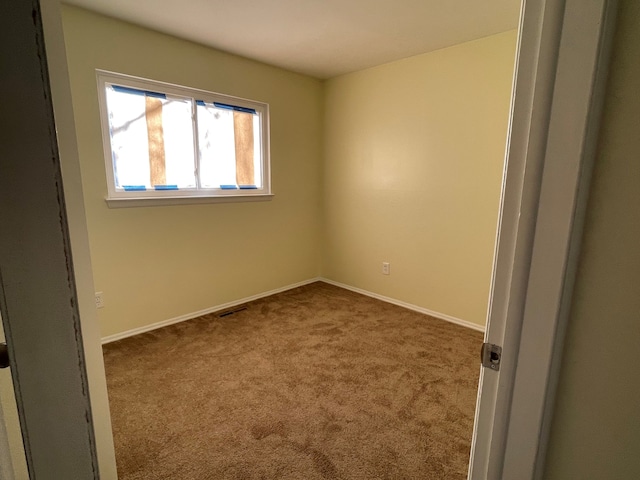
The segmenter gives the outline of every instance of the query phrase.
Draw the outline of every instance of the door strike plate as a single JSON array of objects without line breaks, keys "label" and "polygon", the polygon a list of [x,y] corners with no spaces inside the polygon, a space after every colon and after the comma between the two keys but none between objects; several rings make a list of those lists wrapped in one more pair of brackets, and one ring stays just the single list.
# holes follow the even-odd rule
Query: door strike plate
[{"label": "door strike plate", "polygon": [[491,369],[495,371],[499,371],[500,367],[502,347],[493,344],[487,343],[483,343],[481,351],[481,358],[482,366]]}]

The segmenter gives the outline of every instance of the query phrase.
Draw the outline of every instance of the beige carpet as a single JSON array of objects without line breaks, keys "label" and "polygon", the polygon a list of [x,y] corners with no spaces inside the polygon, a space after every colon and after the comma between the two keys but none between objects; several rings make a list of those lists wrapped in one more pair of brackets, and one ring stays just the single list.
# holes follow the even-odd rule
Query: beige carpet
[{"label": "beige carpet", "polygon": [[209,315],[106,345],[104,349],[119,477],[123,480],[284,479],[466,479],[479,367],[478,355],[482,334],[323,283],[316,283],[246,304],[247,309],[228,316]]}]

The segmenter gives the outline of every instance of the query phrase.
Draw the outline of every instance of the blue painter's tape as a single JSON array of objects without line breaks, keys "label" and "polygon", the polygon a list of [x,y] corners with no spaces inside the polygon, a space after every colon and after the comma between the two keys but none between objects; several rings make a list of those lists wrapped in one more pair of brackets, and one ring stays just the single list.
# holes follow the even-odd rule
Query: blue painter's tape
[{"label": "blue painter's tape", "polygon": [[242,189],[257,189],[257,186],[255,185],[239,185],[239,188]]},{"label": "blue painter's tape", "polygon": [[227,104],[216,102],[214,102],[214,106],[220,108],[232,110],[246,113],[257,114],[256,110],[254,109],[238,106]]},{"label": "blue painter's tape", "polygon": [[142,185],[124,185],[123,187],[125,191],[146,191],[146,186]]},{"label": "blue painter's tape", "polygon": [[201,100],[196,100],[196,104],[199,106],[205,106],[205,102]]},{"label": "blue painter's tape", "polygon": [[133,88],[116,85],[111,85],[112,89],[117,92],[144,96],[145,92],[142,90],[135,89]]},{"label": "blue painter's tape", "polygon": [[178,186],[176,185],[155,185],[154,188],[156,190],[178,190]]},{"label": "blue painter's tape", "polygon": [[235,185],[220,185],[220,188],[223,189],[228,190],[232,189],[236,189],[239,188]]},{"label": "blue painter's tape", "polygon": [[166,99],[166,94],[161,93],[157,92],[143,90],[127,87],[116,85],[111,85],[114,91],[118,92],[123,93],[160,98]]},{"label": "blue painter's tape", "polygon": [[145,96],[158,98],[165,99],[166,99],[166,94],[155,92],[149,91],[145,91]]}]

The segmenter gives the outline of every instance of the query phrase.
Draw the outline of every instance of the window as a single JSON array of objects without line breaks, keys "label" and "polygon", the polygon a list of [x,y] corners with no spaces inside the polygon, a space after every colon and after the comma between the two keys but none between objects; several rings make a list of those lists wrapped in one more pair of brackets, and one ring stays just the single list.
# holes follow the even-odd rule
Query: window
[{"label": "window", "polygon": [[270,195],[269,160],[269,116],[267,104],[209,92],[107,72],[97,72],[108,190],[107,202],[111,205],[120,201],[149,200],[200,201],[255,199]]}]

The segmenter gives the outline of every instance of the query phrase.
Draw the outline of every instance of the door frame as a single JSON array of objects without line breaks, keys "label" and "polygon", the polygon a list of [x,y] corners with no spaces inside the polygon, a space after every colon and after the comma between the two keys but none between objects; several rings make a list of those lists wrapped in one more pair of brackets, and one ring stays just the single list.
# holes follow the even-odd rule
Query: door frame
[{"label": "door frame", "polygon": [[43,31],[39,5],[36,1],[9,0],[5,3],[0,22],[0,100],[2,116],[0,134],[0,309],[8,348],[11,371],[28,469],[31,478],[98,478],[96,455],[82,339],[62,182]]},{"label": "door frame", "polygon": [[[0,254],[0,303],[9,350],[12,374],[30,478],[89,478],[116,479],[117,475],[99,327],[93,296],[94,288],[74,122],[59,0],[7,0],[1,21],[3,40],[0,44],[3,130],[0,134],[0,150],[2,154],[2,174],[0,178],[0,244],[3,248]],[[19,136],[22,144],[12,141]]]},{"label": "door frame", "polygon": [[57,133],[70,244],[80,318],[85,367],[88,373],[87,378],[99,473],[102,480],[117,480],[117,475],[113,437],[102,346],[102,338],[95,302],[95,292],[83,193],[74,117],[61,13],[61,0],[39,0],[42,17],[52,101]]},{"label": "door frame", "polygon": [[499,371],[482,368],[481,373],[469,471],[469,479],[542,479],[566,327],[568,319],[604,96],[617,8],[616,0],[524,0],[521,18],[501,207],[485,342],[502,346],[502,363]]},{"label": "door frame", "polygon": [[[595,142],[615,6],[615,0],[524,0],[518,44],[518,60],[509,131],[509,140],[486,340],[504,346],[501,372],[482,371],[469,477],[475,480],[490,478],[541,478],[563,337],[570,299]],[[70,247],[77,287],[70,290],[70,301],[78,301],[79,321],[71,314],[70,321],[57,327],[56,335],[75,340],[56,347],[61,353],[47,358],[50,370],[63,369],[70,383],[88,388],[88,393],[78,390],[74,401],[82,415],[59,417],[54,406],[28,402],[19,394],[18,402],[23,418],[44,408],[48,412],[49,432],[23,420],[23,431],[32,478],[50,478],[45,472],[38,476],[33,466],[47,458],[49,471],[83,465],[102,479],[117,479],[98,326],[93,301],[93,284],[78,158],[58,0],[30,0],[33,8],[41,7],[49,73],[51,91],[60,159],[53,159],[62,170],[66,203],[61,213],[68,216],[68,229],[61,222],[57,232]],[[30,352],[11,347],[12,367],[17,371],[36,372],[16,379],[17,391],[42,390]],[[65,442],[72,432],[83,432],[90,449],[65,449],[67,454],[52,458],[45,445],[48,440]],[[12,327],[15,305],[7,305],[5,322],[14,335],[20,332]],[[69,396],[68,385],[48,384],[64,398]],[[72,369],[62,356],[77,358],[78,362]],[[40,211],[39,214],[59,217],[60,212]],[[56,189],[58,178],[50,177],[51,187]],[[69,259],[61,251],[57,259]],[[33,329],[43,327],[35,319]],[[2,278],[3,285],[15,279]]]}]

